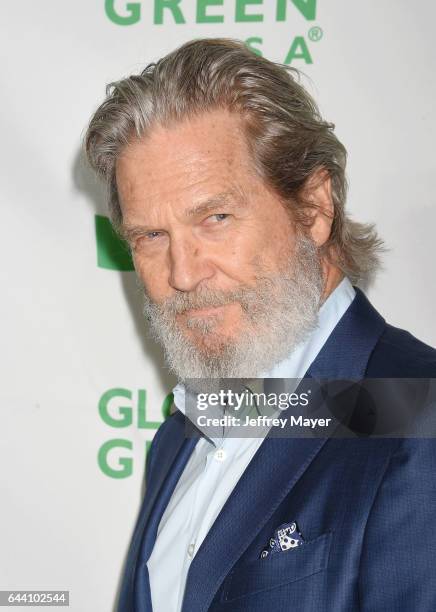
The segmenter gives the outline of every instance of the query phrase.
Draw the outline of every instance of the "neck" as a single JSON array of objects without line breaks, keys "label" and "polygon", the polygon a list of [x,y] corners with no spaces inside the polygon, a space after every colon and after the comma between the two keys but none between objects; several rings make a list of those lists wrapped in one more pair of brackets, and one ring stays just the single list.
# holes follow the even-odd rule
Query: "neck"
[{"label": "neck", "polygon": [[340,269],[326,261],[323,261],[322,265],[324,278],[324,289],[322,299],[322,304],[339,284],[343,280],[344,276],[343,272]]}]

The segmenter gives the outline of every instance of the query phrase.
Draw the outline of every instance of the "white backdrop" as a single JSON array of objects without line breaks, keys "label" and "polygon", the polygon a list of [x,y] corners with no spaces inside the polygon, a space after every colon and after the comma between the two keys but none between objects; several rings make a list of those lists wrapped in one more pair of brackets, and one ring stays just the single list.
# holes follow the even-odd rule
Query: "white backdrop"
[{"label": "white backdrop", "polygon": [[[342,0],[217,0],[182,0],[177,4],[185,23],[176,23],[169,8],[164,11],[162,24],[156,23],[162,0],[135,2],[78,0],[71,2],[21,0],[2,10],[1,41],[1,78],[2,310],[1,461],[0,589],[69,589],[73,612],[107,612],[113,608],[122,565],[141,496],[145,448],[162,416],[161,405],[175,382],[163,368],[159,350],[147,343],[133,273],[98,266],[94,215],[107,215],[103,190],[80,160],[80,143],[87,121],[104,96],[105,84],[142,69],[149,62],[193,37],[224,36],[248,39],[270,59],[283,62],[287,59],[307,73],[306,83],[349,151],[349,207],[356,219],[375,222],[391,250],[385,257],[385,269],[368,295],[389,322],[405,328],[427,342],[436,345],[434,261],[436,214],[434,193],[436,124],[434,111],[436,59],[433,38],[436,4],[428,0],[417,3],[401,0],[353,2]],[[222,22],[202,23],[201,6],[208,16],[223,16]],[[262,20],[241,21],[244,14],[262,16]],[[285,21],[277,21],[276,9],[287,11]],[[136,23],[122,25],[114,21],[138,19]],[[114,389],[112,399],[105,403],[103,395]]]}]

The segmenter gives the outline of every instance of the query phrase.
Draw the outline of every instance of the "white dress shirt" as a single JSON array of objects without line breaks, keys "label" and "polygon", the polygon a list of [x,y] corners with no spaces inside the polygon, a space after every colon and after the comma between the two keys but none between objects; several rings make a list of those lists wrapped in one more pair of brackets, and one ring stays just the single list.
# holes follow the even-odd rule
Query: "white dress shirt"
[{"label": "white dress shirt", "polygon": [[[232,491],[265,438],[225,438],[220,440],[202,437],[198,442],[180,478],[159,524],[156,542],[147,564],[149,573],[153,612],[180,612],[182,604],[187,575],[193,558]],[[289,356],[267,373],[263,373],[259,378],[302,378],[356,295],[350,281],[345,277],[320,308],[317,328]],[[184,398],[184,385],[179,384],[173,389],[176,408],[185,413]]]}]

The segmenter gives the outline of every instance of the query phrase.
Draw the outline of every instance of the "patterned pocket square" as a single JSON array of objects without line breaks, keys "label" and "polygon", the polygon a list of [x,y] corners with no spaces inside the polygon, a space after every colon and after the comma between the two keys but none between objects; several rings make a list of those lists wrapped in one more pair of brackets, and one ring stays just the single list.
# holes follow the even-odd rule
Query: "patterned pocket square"
[{"label": "patterned pocket square", "polygon": [[296,522],[292,522],[290,523],[286,523],[278,527],[275,531],[273,537],[270,538],[268,545],[260,554],[260,558],[265,558],[270,555],[277,553],[283,552],[302,545],[305,541],[299,530]]}]

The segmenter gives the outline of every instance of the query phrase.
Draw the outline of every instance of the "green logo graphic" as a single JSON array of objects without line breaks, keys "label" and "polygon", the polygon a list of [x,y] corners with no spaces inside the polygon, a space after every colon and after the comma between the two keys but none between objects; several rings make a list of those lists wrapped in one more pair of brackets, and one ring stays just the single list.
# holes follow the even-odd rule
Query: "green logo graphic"
[{"label": "green logo graphic", "polygon": [[[153,23],[158,26],[165,23],[186,24],[186,19],[183,11],[192,0],[154,0]],[[117,25],[125,26],[137,24],[141,19],[141,2],[116,2],[116,0],[105,0],[105,11],[108,18]],[[231,0],[234,7],[234,19],[235,23],[244,22],[263,22],[264,17],[261,6],[264,0]],[[275,0],[276,11],[275,16],[277,22],[286,21],[288,4],[292,4],[306,20],[311,21],[316,19],[317,0]],[[215,13],[210,14],[208,8],[213,7],[224,7],[225,0],[196,0],[195,23],[199,24],[206,23],[224,23],[224,15]],[[260,7],[257,11],[255,6]]]},{"label": "green logo graphic", "polygon": [[125,271],[132,271],[134,268],[129,249],[126,243],[119,238],[115,232],[108,218],[100,215],[95,215],[95,229],[97,253],[97,263],[98,267],[112,270]]},{"label": "green logo graphic", "polygon": [[[103,393],[98,404],[98,412],[102,421],[110,427],[118,429],[135,426],[139,429],[148,429],[157,430],[163,421],[148,421],[146,408],[147,398],[146,389],[138,389],[136,394],[125,388],[111,388]],[[99,467],[103,474],[112,478],[119,479],[131,476],[134,468],[132,455],[133,447],[133,442],[125,438],[113,438],[102,444],[98,451],[97,460]],[[161,407],[162,420],[168,418],[173,400],[173,394],[169,393],[165,398]],[[145,441],[145,455],[146,457],[151,441]],[[114,413],[114,403],[117,407]]]},{"label": "green logo graphic", "polygon": [[[264,0],[153,0],[153,25],[158,26],[187,24],[187,7],[193,8],[191,3],[195,2],[195,24],[223,24],[229,20],[224,14],[224,8],[230,4],[233,10],[231,19],[235,23],[264,23]],[[313,26],[308,33],[308,38],[301,35],[296,36],[288,42],[287,49],[283,55],[282,63],[290,65],[295,62],[308,64],[312,64],[313,60],[308,44],[320,41],[324,33],[319,26]],[[286,21],[298,12],[308,22],[312,22],[316,19],[317,9],[317,0],[267,0],[275,6],[274,18],[277,23]],[[105,11],[108,18],[118,26],[127,26],[137,24],[142,20],[142,2],[125,2],[121,0],[105,0]],[[262,49],[263,41],[262,37],[254,35],[245,40],[248,47],[256,54],[263,55]]]},{"label": "green logo graphic", "polygon": [[[292,41],[283,63],[288,65],[292,64],[294,60],[299,59],[304,60],[306,64],[312,64],[313,60],[306,42],[305,38],[301,36],[297,36]],[[252,52],[260,56],[264,55],[260,46],[263,44],[263,37],[250,37],[245,42]]]},{"label": "green logo graphic", "polygon": [[[307,20],[311,21],[316,19],[317,0],[291,0],[292,3],[300,12]],[[277,8],[276,15],[277,21],[286,21],[286,10],[290,0],[277,0]]]}]

